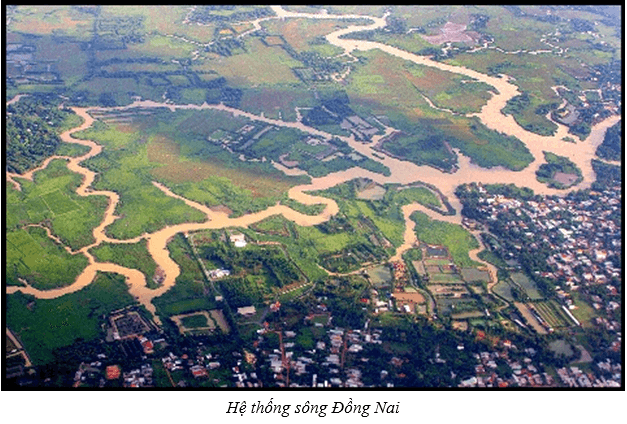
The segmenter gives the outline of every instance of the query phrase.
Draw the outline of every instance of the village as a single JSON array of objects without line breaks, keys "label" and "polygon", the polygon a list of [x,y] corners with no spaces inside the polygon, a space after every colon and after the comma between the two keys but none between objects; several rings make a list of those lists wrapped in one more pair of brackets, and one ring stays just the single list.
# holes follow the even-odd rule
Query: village
[{"label": "village", "polygon": [[[529,200],[520,200],[499,195],[489,195],[484,188],[477,184],[476,188],[480,194],[477,210],[484,217],[484,222],[494,231],[516,235],[519,242],[502,241],[499,245],[507,259],[512,259],[524,251],[534,252],[547,250],[551,253],[545,259],[550,271],[537,271],[540,275],[566,287],[556,286],[557,295],[569,306],[573,304],[567,291],[577,291],[580,286],[603,285],[608,295],[613,296],[618,294],[617,287],[622,278],[620,263],[622,243],[620,236],[620,223],[616,222],[621,210],[621,200],[620,187],[611,187],[602,192],[590,191],[590,199],[583,200],[570,196],[563,198],[545,198],[541,201]],[[609,300],[603,307],[612,309]]]}]

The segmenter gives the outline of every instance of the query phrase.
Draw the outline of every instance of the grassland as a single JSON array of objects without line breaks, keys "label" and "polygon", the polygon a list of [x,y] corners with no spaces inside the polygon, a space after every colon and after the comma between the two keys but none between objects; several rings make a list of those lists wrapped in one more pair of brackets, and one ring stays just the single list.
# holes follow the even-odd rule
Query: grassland
[{"label": "grassland", "polygon": [[89,152],[90,148],[89,147],[76,144],[69,144],[65,143],[60,145],[57,149],[55,153],[60,156],[79,157]]},{"label": "grassland", "polygon": [[[346,27],[355,23],[354,21],[340,20],[336,20],[314,21],[309,19],[298,18],[294,19],[290,19],[284,22],[274,20],[263,22],[262,26],[270,34],[281,36],[284,41],[295,51],[299,53],[306,51],[315,51],[325,56],[333,56],[343,53],[340,48],[330,45],[324,38],[325,35],[337,29]],[[324,46],[324,48],[319,47]]]},{"label": "grassland", "polygon": [[5,263],[6,271],[5,277],[8,285],[21,285],[17,278],[23,279],[35,288],[43,290],[67,286],[73,283],[77,277],[88,264],[87,258],[82,255],[71,255],[63,247],[58,245],[48,237],[45,229],[37,227],[30,227],[6,233],[7,246]]},{"label": "grassland", "polygon": [[296,121],[297,116],[295,110],[296,107],[310,107],[314,106],[314,98],[311,92],[299,87],[291,87],[272,86],[268,87],[247,89],[243,94],[239,106],[243,110],[256,114],[263,113],[266,117],[274,119],[281,119],[285,121]]},{"label": "grassland", "polygon": [[139,270],[146,276],[146,280],[149,287],[158,287],[152,280],[157,268],[157,266],[147,249],[147,243],[144,239],[139,242],[134,244],[117,244],[103,243],[92,249],[90,251],[99,262],[111,262],[125,267]]},{"label": "grassland", "polygon": [[411,84],[421,93],[431,100],[437,107],[450,110],[454,112],[462,114],[473,113],[478,113],[491,97],[492,87],[484,83],[471,80],[467,78],[433,68],[415,64],[405,64],[404,74]]},{"label": "grassland", "polygon": [[258,39],[252,38],[246,44],[246,53],[223,58],[208,60],[191,68],[195,71],[211,71],[225,77],[229,83],[236,86],[287,84],[296,84],[300,82],[290,68],[302,66],[301,62],[296,61],[280,47],[267,47]]},{"label": "grassland", "polygon": [[81,13],[73,9],[69,6],[29,6],[15,9],[11,17],[11,29],[18,32],[41,35],[45,35],[60,32],[76,37],[84,37],[92,25],[93,20],[90,15]]},{"label": "grassland", "polygon": [[[108,228],[109,234],[117,238],[128,238],[159,229],[166,225],[184,222],[200,222],[207,218],[203,214],[180,201],[167,196],[150,183],[155,180],[162,182],[176,193],[209,206],[226,205],[237,214],[263,209],[277,202],[289,188],[303,179],[283,176],[269,165],[242,163],[218,147],[199,137],[204,132],[203,138],[221,126],[227,131],[238,127],[240,121],[216,120],[224,114],[200,113],[165,113],[147,117],[138,118],[131,125],[113,124],[98,124],[78,136],[98,141],[106,148],[102,153],[86,162],[87,166],[101,174],[94,187],[115,191],[120,194],[121,201],[116,212],[122,217]],[[176,128],[185,128],[185,132],[178,132]]]},{"label": "grassland", "polygon": [[[439,112],[432,109],[417,90],[410,79],[413,75],[412,71],[417,75],[417,65],[408,65],[406,61],[391,56],[378,50],[355,53],[360,59],[360,64],[349,74],[346,90],[352,102],[369,106],[373,114],[390,116],[389,112],[395,112],[405,115],[407,119],[415,121],[418,117],[444,117],[443,112]],[[434,71],[445,81],[455,75],[440,71]],[[424,87],[419,86],[424,89],[436,88],[429,86]]]},{"label": "grassland", "polygon": [[6,226],[7,230],[17,229],[24,225],[44,223],[50,227],[53,233],[61,239],[64,244],[75,250],[95,242],[91,229],[101,222],[108,202],[107,198],[102,196],[79,197],[74,191],[81,181],[81,176],[68,170],[64,160],[52,160],[45,169],[35,173],[33,182],[24,179],[20,179],[22,190],[18,191],[11,186],[8,190],[6,213],[7,217]]},{"label": "grassland", "polygon": [[574,293],[573,298],[576,308],[571,311],[571,312],[584,328],[589,328],[595,324],[591,321],[595,318],[599,316],[599,315],[589,304],[584,301],[579,293]]},{"label": "grassland", "polygon": [[181,318],[181,322],[185,327],[190,329],[195,328],[208,327],[209,323],[206,316],[202,314],[196,314],[194,315],[188,316]]},{"label": "grassland", "polygon": [[462,267],[475,267],[481,265],[469,259],[468,252],[471,250],[479,247],[477,240],[469,233],[460,226],[444,222],[432,220],[426,215],[420,212],[415,212],[410,218],[416,222],[416,233],[419,240],[429,244],[440,244],[445,246],[448,250],[455,264]]},{"label": "grassland", "polygon": [[503,166],[513,170],[523,169],[534,159],[520,140],[490,130],[477,120],[438,111],[430,107],[419,91],[432,94],[433,99],[438,92],[443,106],[461,111],[465,108],[477,109],[481,107],[491,95],[487,85],[475,83],[461,83],[462,78],[450,73],[411,64],[378,51],[359,53],[365,63],[359,66],[351,73],[350,82],[346,89],[351,101],[372,114],[388,116],[394,127],[404,131],[391,141],[384,142],[382,148],[394,155],[421,165],[428,164],[441,169],[450,169],[457,160],[446,146],[445,141],[483,167]]},{"label": "grassland", "polygon": [[182,235],[178,233],[168,245],[168,249],[173,260],[179,265],[181,273],[176,280],[175,286],[161,296],[154,299],[153,302],[157,309],[157,314],[163,318],[190,312],[213,309],[215,307],[214,298],[215,294],[207,287],[200,267],[188,243]]},{"label": "grassland", "polygon": [[326,206],[324,204],[306,205],[294,200],[290,198],[286,195],[284,199],[281,200],[281,204],[285,205],[294,210],[304,214],[313,216],[318,215],[323,212]]},{"label": "grassland", "polygon": [[99,273],[94,281],[88,286],[80,291],[50,300],[38,300],[32,297],[18,293],[6,296],[6,318],[11,328],[21,340],[30,356],[35,364],[44,364],[54,360],[53,351],[57,348],[70,345],[79,339],[89,341],[104,336],[100,326],[102,316],[112,311],[136,303],[129,294],[123,277],[115,274],[103,274]]},{"label": "grassland", "polygon": [[445,135],[441,132],[431,126],[429,120],[420,120],[413,131],[409,133],[398,134],[389,139],[385,140],[382,144],[381,149],[394,156],[414,163],[418,165],[430,165],[443,170],[451,170],[456,161],[456,157],[447,147],[445,143]]}]

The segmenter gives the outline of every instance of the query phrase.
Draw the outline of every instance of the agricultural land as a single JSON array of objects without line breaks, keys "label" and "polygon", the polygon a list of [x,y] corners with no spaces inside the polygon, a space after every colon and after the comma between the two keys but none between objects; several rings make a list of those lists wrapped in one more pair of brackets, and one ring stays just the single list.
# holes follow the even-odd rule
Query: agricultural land
[{"label": "agricultural land", "polygon": [[6,329],[5,384],[10,389],[161,387],[320,388],[553,387],[624,388],[622,155],[623,9],[619,6],[475,6],[469,5],[327,6],[179,5],[161,6],[9,5],[5,6],[5,323]]}]

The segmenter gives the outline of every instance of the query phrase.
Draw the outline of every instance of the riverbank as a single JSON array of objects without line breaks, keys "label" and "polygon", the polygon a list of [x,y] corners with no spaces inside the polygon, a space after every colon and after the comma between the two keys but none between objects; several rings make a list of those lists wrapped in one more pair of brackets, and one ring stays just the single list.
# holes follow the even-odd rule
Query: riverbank
[{"label": "riverbank", "polygon": [[[462,183],[479,182],[485,184],[512,183],[530,188],[540,195],[563,195],[572,190],[589,187],[595,177],[591,163],[607,129],[619,120],[620,116],[614,116],[594,126],[587,141],[573,144],[561,140],[562,132],[552,137],[544,137],[528,132],[518,125],[511,116],[505,116],[500,112],[508,100],[520,93],[507,76],[493,77],[465,68],[442,63],[380,43],[340,38],[355,31],[380,28],[386,25],[385,17],[381,18],[358,15],[323,15],[286,12],[281,7],[273,7],[278,19],[299,18],[322,19],[371,19],[372,25],[353,25],[326,35],[327,40],[349,54],[354,50],[380,49],[384,52],[414,63],[466,76],[486,83],[495,88],[496,92],[476,116],[489,128],[519,138],[527,147],[535,159],[527,168],[516,172],[499,167],[488,169],[479,167],[457,150],[458,170],[454,173],[446,173],[428,166],[421,166],[377,152],[374,148],[379,140],[397,130],[388,127],[383,135],[375,137],[371,143],[361,143],[353,137],[339,137],[359,153],[388,167],[392,175],[386,176],[356,167],[317,178],[311,178],[311,183],[291,188],[287,194],[290,198],[306,205],[325,204],[325,209],[320,214],[313,216],[302,214],[283,205],[275,205],[256,213],[234,218],[173,193],[164,185],[153,182],[164,194],[178,199],[205,214],[208,220],[200,223],[186,223],[165,227],[155,232],[126,240],[112,239],[105,234],[106,228],[119,218],[114,214],[121,196],[113,191],[91,189],[96,173],[81,166],[82,162],[102,152],[102,146],[91,140],[78,140],[71,135],[91,127],[96,120],[88,113],[95,111],[166,108],[171,111],[180,110],[220,110],[236,117],[243,117],[281,127],[294,128],[312,135],[330,139],[333,135],[298,122],[288,122],[247,112],[221,104],[181,105],[151,101],[137,101],[127,106],[107,108],[71,108],[83,121],[80,125],[61,134],[62,142],[84,145],[90,149],[88,153],[76,158],[57,156],[50,157],[39,167],[23,175],[6,173],[6,177],[18,190],[20,177],[32,180],[33,174],[46,167],[54,159],[66,159],[68,169],[83,176],[83,181],[76,191],[79,196],[106,196],[109,201],[103,220],[93,231],[96,242],[78,251],[89,259],[89,264],[71,285],[57,289],[43,291],[30,287],[7,287],[7,293],[23,292],[41,299],[51,299],[81,290],[92,282],[98,272],[112,272],[124,275],[130,293],[153,314],[156,323],[161,324],[152,301],[173,287],[181,269],[170,257],[167,245],[176,234],[208,229],[220,229],[230,227],[247,227],[271,216],[280,215],[300,226],[311,226],[325,222],[340,211],[337,203],[331,199],[312,195],[307,192],[327,189],[357,178],[368,178],[379,184],[395,183],[404,185],[421,182],[437,187],[448,200],[455,211],[455,215],[442,215],[419,204],[406,205],[402,209],[405,222],[404,243],[397,250],[392,260],[401,260],[402,254],[416,243],[415,223],[409,218],[414,211],[423,212],[433,219],[461,225],[461,206],[454,193],[456,187]],[[147,288],[145,275],[136,270],[105,262],[97,262],[88,250],[103,243],[135,243],[146,238],[149,253],[166,277],[157,289]],[[551,189],[536,180],[535,172],[543,161],[544,150],[568,157],[582,172],[584,182],[567,190]],[[473,233],[481,247],[470,252],[471,258],[486,265],[495,280],[497,274],[494,267],[479,259],[477,254],[484,248],[478,236]],[[274,165],[289,175],[306,175],[305,171]],[[20,96],[16,96],[11,102],[18,101]]]}]

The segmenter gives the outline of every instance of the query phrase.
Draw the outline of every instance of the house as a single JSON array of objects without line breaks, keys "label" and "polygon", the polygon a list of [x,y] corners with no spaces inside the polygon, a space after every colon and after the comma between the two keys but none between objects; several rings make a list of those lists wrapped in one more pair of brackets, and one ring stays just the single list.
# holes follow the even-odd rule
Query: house
[{"label": "house", "polygon": [[237,309],[237,313],[244,316],[251,316],[255,314],[256,312],[256,308],[253,306],[249,306],[245,307],[241,307]]},{"label": "house", "polygon": [[244,234],[238,233],[240,234],[233,234],[230,236],[230,240],[235,246],[236,247],[241,248],[246,246],[247,244]]},{"label": "house", "polygon": [[121,374],[121,370],[119,366],[117,365],[111,365],[106,367],[106,379],[109,380],[114,380],[119,378]]}]

